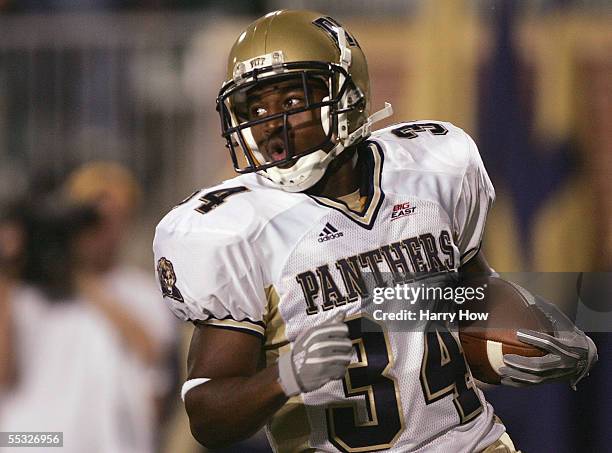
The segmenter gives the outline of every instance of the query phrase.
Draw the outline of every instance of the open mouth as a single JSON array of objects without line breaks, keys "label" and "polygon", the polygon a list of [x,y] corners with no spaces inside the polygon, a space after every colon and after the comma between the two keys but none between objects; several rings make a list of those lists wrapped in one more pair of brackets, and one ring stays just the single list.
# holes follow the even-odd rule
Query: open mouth
[{"label": "open mouth", "polygon": [[268,156],[273,162],[277,162],[283,160],[287,158],[287,152],[286,145],[283,139],[279,137],[274,137],[269,140],[266,147]]}]

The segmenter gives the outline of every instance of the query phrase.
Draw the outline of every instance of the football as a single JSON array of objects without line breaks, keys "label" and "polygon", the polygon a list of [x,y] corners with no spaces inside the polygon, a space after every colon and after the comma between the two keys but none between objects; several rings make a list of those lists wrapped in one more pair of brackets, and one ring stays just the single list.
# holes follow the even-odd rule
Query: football
[{"label": "football", "polygon": [[485,383],[500,384],[499,368],[503,366],[503,354],[514,354],[530,357],[542,356],[546,353],[542,350],[518,340],[515,333],[520,329],[528,329],[551,334],[553,330],[551,323],[541,311],[535,307],[532,296],[521,287],[497,277],[484,276],[475,278],[464,284],[465,287],[481,288],[480,292],[484,294],[483,300],[472,300],[461,305],[459,310],[469,310],[469,312],[487,314],[478,320],[459,320],[459,334],[465,357],[475,378]]}]

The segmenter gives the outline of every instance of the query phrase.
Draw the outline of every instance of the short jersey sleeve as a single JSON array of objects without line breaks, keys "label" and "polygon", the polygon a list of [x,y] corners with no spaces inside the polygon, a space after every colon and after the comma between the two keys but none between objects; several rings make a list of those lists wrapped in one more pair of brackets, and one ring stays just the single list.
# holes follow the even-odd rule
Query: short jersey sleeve
[{"label": "short jersey sleeve", "polygon": [[185,321],[201,322],[217,327],[231,329],[262,336],[264,331],[263,316],[266,300],[261,269],[247,240],[227,229],[195,227],[191,225],[169,220],[166,218],[158,225],[153,245],[157,278],[165,301],[176,316]]},{"label": "short jersey sleeve", "polygon": [[459,195],[455,207],[455,213],[454,226],[457,233],[457,242],[461,257],[460,262],[462,266],[477,254],[480,249],[488,212],[495,199],[495,191],[480,156],[476,145],[470,136],[466,134],[467,160],[459,191]]}]

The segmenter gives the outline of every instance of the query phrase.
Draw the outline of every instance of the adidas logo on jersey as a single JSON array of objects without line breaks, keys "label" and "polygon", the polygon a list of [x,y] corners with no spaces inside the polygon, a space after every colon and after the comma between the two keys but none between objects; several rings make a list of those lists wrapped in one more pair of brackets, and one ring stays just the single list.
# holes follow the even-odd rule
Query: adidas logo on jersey
[{"label": "adidas logo on jersey", "polygon": [[339,231],[329,223],[326,223],[325,227],[319,235],[318,242],[322,243],[343,236],[343,233]]}]

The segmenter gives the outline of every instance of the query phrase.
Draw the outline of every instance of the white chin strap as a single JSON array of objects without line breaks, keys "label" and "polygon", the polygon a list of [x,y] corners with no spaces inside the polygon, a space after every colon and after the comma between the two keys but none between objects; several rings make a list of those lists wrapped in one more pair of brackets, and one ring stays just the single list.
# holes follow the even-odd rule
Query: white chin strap
[{"label": "white chin strap", "polygon": [[[321,116],[322,127],[325,134],[327,135],[329,131],[330,127],[329,106],[325,105],[321,107],[320,118]],[[322,102],[325,102],[329,100],[330,98],[331,97],[327,96],[322,99]]]},{"label": "white chin strap", "polygon": [[254,138],[250,129],[251,128],[246,128],[242,130],[242,134],[247,145],[254,151],[258,151],[258,146]]},{"label": "white chin strap", "polygon": [[242,134],[246,143],[255,157],[259,162],[265,162],[266,160],[263,155],[259,151],[258,146],[253,136],[250,128],[246,128],[242,130]]},{"label": "white chin strap", "polygon": [[[257,173],[267,178],[276,184],[282,189],[289,192],[301,192],[311,187],[321,179],[325,172],[329,163],[345,149],[357,142],[360,138],[369,136],[371,132],[371,125],[392,115],[393,111],[391,104],[385,101],[385,107],[371,115],[363,125],[343,139],[339,139],[339,142],[327,153],[323,150],[318,150],[298,159],[296,163],[291,167],[285,169],[277,167],[272,167]],[[323,115],[323,106],[321,115],[324,130],[329,131],[329,115]]]}]

